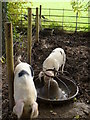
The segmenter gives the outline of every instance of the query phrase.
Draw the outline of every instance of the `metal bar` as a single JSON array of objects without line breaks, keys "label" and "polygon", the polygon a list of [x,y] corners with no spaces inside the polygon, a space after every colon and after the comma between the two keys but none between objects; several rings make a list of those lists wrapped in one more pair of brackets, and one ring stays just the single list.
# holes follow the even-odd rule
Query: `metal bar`
[{"label": "metal bar", "polygon": [[[52,17],[62,17],[62,15],[51,15],[49,16]],[[9,14],[12,15],[20,16],[22,14]],[[81,17],[79,18],[90,18],[90,17],[79,16]],[[77,17],[75,16],[63,16],[66,17]],[[46,17],[50,15],[45,15],[42,14],[42,16],[46,16]],[[37,15],[32,15],[35,16]],[[22,15],[24,15],[23,13]],[[23,16],[22,18],[24,18]]]},{"label": "metal bar", "polygon": [[[61,22],[63,21],[50,21],[46,20],[43,22]],[[90,24],[90,23],[78,22],[80,24]],[[66,23],[68,24],[69,23],[77,23],[75,22],[63,22]]]},{"label": "metal bar", "polygon": [[64,19],[64,8],[63,10],[62,21],[62,29],[63,31],[63,27]]},{"label": "metal bar", "polygon": [[36,42],[40,41],[39,40],[39,17],[38,12],[38,8],[36,8]]},{"label": "metal bar", "polygon": [[39,14],[40,20],[39,18],[40,26],[40,30],[41,28],[41,15],[42,9],[42,5],[40,5],[40,16]]}]

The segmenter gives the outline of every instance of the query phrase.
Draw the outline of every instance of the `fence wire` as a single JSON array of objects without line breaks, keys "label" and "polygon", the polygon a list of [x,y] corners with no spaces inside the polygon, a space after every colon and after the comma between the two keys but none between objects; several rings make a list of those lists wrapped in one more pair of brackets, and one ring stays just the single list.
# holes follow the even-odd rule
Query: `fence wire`
[{"label": "fence wire", "polygon": [[[54,9],[46,8],[42,8],[41,13],[42,13],[41,16],[41,24],[42,28],[48,28],[53,27],[63,29],[67,29],[65,30],[69,29],[69,31],[72,31],[73,28],[73,31],[77,30],[77,31],[81,30],[82,31],[88,31],[89,29],[90,23],[89,18],[90,20],[90,16],[87,15],[89,14],[88,11],[86,16],[83,16],[83,15],[79,17],[80,16],[76,16],[78,15],[74,13],[75,14],[71,15],[72,11],[73,10],[67,9]],[[22,42],[19,40],[24,38],[22,37],[26,37],[27,39],[27,35],[28,21],[28,17],[27,13],[22,13],[20,14],[9,14],[10,16],[11,21],[13,22],[12,19],[13,17],[17,17],[17,15],[19,19],[18,20],[17,25],[16,23],[12,23],[17,32],[15,35],[13,46],[14,49],[14,47],[18,42]],[[35,25],[36,19],[36,8],[32,8],[32,38],[33,40],[36,33],[36,29]],[[6,51],[2,56],[5,57],[6,55]],[[23,8],[22,10],[27,10],[27,8]],[[67,15],[67,12],[71,14],[69,15]],[[71,19],[71,21],[68,21],[68,19]],[[81,12],[84,12],[82,9]],[[82,21],[79,20],[81,19]],[[86,21],[87,19],[87,23]],[[14,30],[13,32],[15,32]]]}]

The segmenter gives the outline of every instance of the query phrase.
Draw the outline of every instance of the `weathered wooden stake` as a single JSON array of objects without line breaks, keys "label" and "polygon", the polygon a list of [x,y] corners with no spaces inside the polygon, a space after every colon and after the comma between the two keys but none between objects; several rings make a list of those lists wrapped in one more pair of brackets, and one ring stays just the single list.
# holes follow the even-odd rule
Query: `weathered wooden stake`
[{"label": "weathered wooden stake", "polygon": [[42,5],[40,5],[40,20],[39,18],[40,26],[40,30],[42,26],[41,23],[41,15]]},{"label": "weathered wooden stake", "polygon": [[38,8],[36,8],[36,42],[39,42],[39,17],[38,12]]},{"label": "weathered wooden stake", "polygon": [[32,43],[32,9],[30,8],[28,8],[28,54],[27,52],[28,58],[28,63],[31,64],[31,57]]},{"label": "weathered wooden stake", "polygon": [[14,69],[13,54],[13,36],[12,27],[12,23],[6,22],[5,25],[5,34],[6,48],[6,56],[7,70],[8,83],[9,97],[9,103],[11,111],[13,108],[14,100],[13,96],[14,92],[14,84],[13,86],[14,82],[13,84],[14,80]]}]

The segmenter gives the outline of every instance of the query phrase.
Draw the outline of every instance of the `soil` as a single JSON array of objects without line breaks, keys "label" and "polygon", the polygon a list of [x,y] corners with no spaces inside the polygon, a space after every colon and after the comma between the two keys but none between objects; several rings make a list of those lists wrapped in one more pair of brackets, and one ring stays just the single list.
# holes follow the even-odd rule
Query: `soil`
[{"label": "soil", "polygon": [[[53,35],[40,35],[39,41],[38,43],[34,43],[32,49],[32,59],[31,64],[34,70],[35,76],[35,78],[37,78],[39,73],[42,69],[42,64],[43,62],[53,49],[57,47],[60,47],[64,49],[67,57],[65,66],[64,71],[68,71],[64,73],[64,76],[66,76],[71,79],[75,81],[79,88],[79,92],[77,96],[73,100],[68,103],[58,104],[48,104],[38,101],[39,107],[39,115],[37,119],[41,119],[41,120],[45,119],[45,120],[49,119],[49,120],[53,119],[53,120],[57,118],[58,119],[62,119],[66,118],[76,120],[74,119],[78,119],[85,120],[83,119],[89,120],[90,116],[90,78],[89,74],[90,64],[89,62],[90,56],[89,57],[90,50],[89,46],[90,34],[76,33],[77,34],[68,33],[56,32],[55,31]],[[6,63],[2,65],[2,119],[5,120],[17,120],[17,117],[10,111],[9,104],[8,91],[8,87],[6,71]],[[27,61],[27,39],[25,38],[24,37],[21,43],[19,42],[15,44],[14,49],[14,61],[16,64],[16,60],[17,56],[21,54],[22,56],[22,61],[28,62]],[[36,38],[33,38],[33,42],[35,39]]]}]

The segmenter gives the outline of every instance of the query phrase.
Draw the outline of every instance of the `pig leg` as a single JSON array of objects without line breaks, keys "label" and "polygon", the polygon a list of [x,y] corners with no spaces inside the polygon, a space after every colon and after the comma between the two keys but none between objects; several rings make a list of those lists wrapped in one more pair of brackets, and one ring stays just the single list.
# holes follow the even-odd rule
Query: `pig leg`
[{"label": "pig leg", "polygon": [[63,54],[63,59],[62,70],[61,69],[62,73],[63,73],[66,60],[66,56],[67,55]]},{"label": "pig leg", "polygon": [[38,109],[38,105],[35,101],[32,106],[32,110],[30,118],[36,118],[38,115],[39,114]]},{"label": "pig leg", "polygon": [[64,69],[64,65],[63,63],[61,72],[63,73]]},{"label": "pig leg", "polygon": [[24,102],[20,100],[16,102],[16,104],[13,109],[13,112],[17,115],[18,119],[22,116],[24,104]]}]

